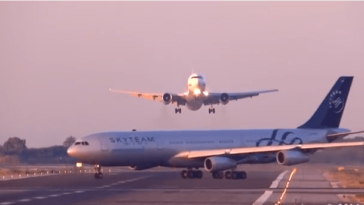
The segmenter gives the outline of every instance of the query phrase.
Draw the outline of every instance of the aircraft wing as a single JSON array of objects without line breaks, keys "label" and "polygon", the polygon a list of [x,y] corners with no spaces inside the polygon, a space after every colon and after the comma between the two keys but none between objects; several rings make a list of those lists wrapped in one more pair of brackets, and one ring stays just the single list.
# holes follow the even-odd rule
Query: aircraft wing
[{"label": "aircraft wing", "polygon": [[194,158],[207,157],[223,155],[249,154],[253,153],[274,152],[282,151],[287,150],[294,150],[292,149],[299,150],[319,149],[328,148],[342,147],[353,146],[363,146],[364,142],[341,142],[339,143],[320,143],[306,144],[284,145],[275,146],[253,147],[247,147],[239,148],[223,149],[201,150],[183,152],[176,155],[176,157],[189,158]]},{"label": "aircraft wing", "polygon": [[204,101],[204,105],[218,104],[221,103],[220,98],[221,98],[223,94],[227,94],[226,98],[227,97],[229,101],[234,100],[236,100],[250,97],[251,98],[260,94],[264,93],[275,92],[279,90],[277,89],[273,89],[269,90],[265,90],[248,92],[230,93],[209,93]]},{"label": "aircraft wing", "polygon": [[[163,93],[146,93],[130,91],[117,90],[109,88],[111,89],[109,89],[111,92],[118,93],[128,94],[135,97],[139,97],[150,100],[154,100],[159,102],[163,102]],[[179,94],[169,93],[172,97],[172,99],[171,103],[179,103],[179,105],[184,105],[187,103],[183,94]]]}]

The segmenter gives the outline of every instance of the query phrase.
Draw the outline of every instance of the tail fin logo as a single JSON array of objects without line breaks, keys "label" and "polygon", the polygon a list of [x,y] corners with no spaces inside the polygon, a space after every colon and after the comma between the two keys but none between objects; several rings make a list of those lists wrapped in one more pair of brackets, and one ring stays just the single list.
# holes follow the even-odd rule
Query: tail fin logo
[{"label": "tail fin logo", "polygon": [[341,96],[341,91],[336,91],[338,90],[334,91],[330,94],[329,102],[329,106],[331,110],[332,108],[334,112],[337,113],[341,113],[343,111],[344,105],[344,101]]}]

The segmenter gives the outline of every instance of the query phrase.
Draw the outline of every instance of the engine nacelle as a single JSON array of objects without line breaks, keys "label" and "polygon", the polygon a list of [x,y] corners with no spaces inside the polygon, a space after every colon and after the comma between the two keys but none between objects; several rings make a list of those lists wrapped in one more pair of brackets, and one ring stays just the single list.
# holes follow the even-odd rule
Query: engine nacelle
[{"label": "engine nacelle", "polygon": [[286,151],[278,151],[276,155],[277,163],[281,165],[293,165],[308,162],[309,160],[309,156],[306,154],[300,151],[294,150],[290,150]]},{"label": "engine nacelle", "polygon": [[229,101],[229,95],[226,93],[222,93],[220,97],[220,102],[224,105],[226,105]]},{"label": "engine nacelle", "polygon": [[156,167],[156,165],[150,164],[145,164],[143,165],[136,165],[130,166],[128,167],[132,170],[142,170],[149,169],[155,167]]},{"label": "engine nacelle", "polygon": [[204,167],[207,171],[211,172],[220,171],[228,169],[235,169],[237,166],[237,162],[234,160],[229,158],[223,157],[208,157],[210,158],[206,158],[204,162]]},{"label": "engine nacelle", "polygon": [[171,103],[172,99],[172,95],[168,93],[164,93],[163,96],[163,101],[165,105],[166,103],[166,105],[170,103]]}]

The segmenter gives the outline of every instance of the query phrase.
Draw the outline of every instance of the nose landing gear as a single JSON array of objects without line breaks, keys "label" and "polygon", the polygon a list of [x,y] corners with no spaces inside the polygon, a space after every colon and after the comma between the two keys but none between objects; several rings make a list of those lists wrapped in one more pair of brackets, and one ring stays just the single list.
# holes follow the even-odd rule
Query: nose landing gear
[{"label": "nose landing gear", "polygon": [[209,114],[213,113],[214,115],[215,113],[215,108],[209,108]]},{"label": "nose landing gear", "polygon": [[95,170],[94,176],[96,179],[100,179],[103,178],[103,173],[101,171],[101,166],[99,165],[94,165],[94,172]]},{"label": "nose landing gear", "polygon": [[175,113],[178,114],[176,113],[181,113],[181,108],[175,108]]}]

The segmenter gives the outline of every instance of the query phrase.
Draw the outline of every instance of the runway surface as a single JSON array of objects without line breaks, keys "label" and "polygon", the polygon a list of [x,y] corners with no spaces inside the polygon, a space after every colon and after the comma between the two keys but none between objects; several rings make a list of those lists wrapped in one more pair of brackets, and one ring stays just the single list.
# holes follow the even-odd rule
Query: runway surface
[{"label": "runway surface", "polygon": [[161,204],[166,205],[187,204],[191,205],[224,204],[230,205],[235,204],[265,205],[280,204],[309,204],[322,205],[343,203],[342,199],[336,195],[341,194],[363,193],[362,189],[352,189],[332,188],[332,182],[327,181],[322,172],[327,168],[307,165],[294,167],[285,167],[274,164],[270,165],[242,165],[239,169],[246,171],[248,176],[247,180],[213,179],[210,173],[204,172],[203,179],[181,179],[180,174],[181,169],[172,169],[160,168],[143,171],[129,171],[125,169],[114,169],[110,172],[105,168],[103,179],[95,179],[92,173],[78,173],[56,174],[39,177],[26,178],[15,180],[0,180],[0,205],[15,204],[38,204],[42,205],[75,204],[104,204],[108,205],[121,204],[135,205],[140,204]]}]

